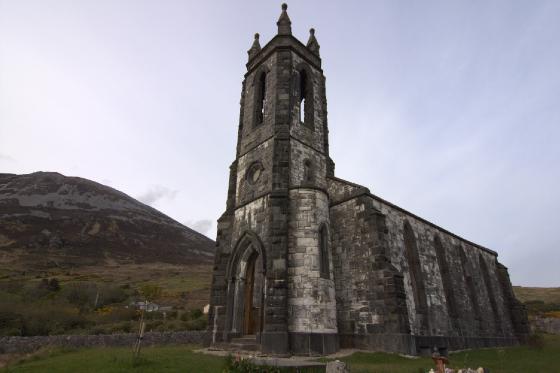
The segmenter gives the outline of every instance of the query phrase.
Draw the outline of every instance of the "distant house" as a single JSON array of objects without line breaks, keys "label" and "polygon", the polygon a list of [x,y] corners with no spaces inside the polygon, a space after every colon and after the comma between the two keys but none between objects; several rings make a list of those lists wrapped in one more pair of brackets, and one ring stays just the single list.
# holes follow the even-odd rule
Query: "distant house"
[{"label": "distant house", "polygon": [[133,307],[138,310],[145,310],[146,312],[150,312],[162,310],[162,308],[171,308],[169,307],[162,307],[159,305],[155,303],[144,301],[138,301],[136,302],[132,302],[129,306]]}]

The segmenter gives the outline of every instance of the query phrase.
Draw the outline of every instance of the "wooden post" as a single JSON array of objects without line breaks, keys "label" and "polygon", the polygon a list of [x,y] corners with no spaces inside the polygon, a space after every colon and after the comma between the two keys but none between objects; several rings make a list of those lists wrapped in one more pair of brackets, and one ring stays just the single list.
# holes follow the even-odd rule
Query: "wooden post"
[{"label": "wooden post", "polygon": [[138,333],[135,345],[134,344],[133,355],[134,359],[138,358],[140,350],[142,340],[144,335],[145,329],[144,315],[145,309],[147,306],[148,302],[146,299],[144,307],[141,311],[141,317],[140,319]]}]

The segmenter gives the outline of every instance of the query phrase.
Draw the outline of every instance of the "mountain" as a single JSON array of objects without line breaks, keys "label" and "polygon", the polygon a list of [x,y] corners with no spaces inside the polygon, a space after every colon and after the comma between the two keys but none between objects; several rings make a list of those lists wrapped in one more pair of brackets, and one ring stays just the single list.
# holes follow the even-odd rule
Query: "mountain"
[{"label": "mountain", "polygon": [[68,177],[54,172],[37,172],[23,175],[0,174],[0,260],[6,262],[9,258],[29,258],[28,262],[47,267],[60,267],[90,265],[109,263],[138,263],[159,262],[175,264],[211,264],[214,253],[214,241],[174,220],[158,211],[113,188],[80,177]]}]

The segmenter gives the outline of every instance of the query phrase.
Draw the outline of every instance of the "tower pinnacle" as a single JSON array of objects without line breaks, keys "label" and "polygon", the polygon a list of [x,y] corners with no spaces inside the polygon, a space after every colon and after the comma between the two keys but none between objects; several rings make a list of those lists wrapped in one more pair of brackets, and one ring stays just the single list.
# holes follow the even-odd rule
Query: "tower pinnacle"
[{"label": "tower pinnacle", "polygon": [[315,29],[311,27],[310,32],[310,36],[307,43],[307,47],[311,52],[317,56],[319,56],[319,52],[320,46],[315,36]]},{"label": "tower pinnacle", "polygon": [[278,29],[278,35],[290,35],[292,34],[291,29],[291,21],[287,13],[287,4],[283,2],[282,7],[282,12],[277,23]]},{"label": "tower pinnacle", "polygon": [[254,41],[250,49],[248,50],[249,60],[255,56],[261,49],[261,47],[259,41],[259,34],[257,33],[255,33],[254,37]]}]

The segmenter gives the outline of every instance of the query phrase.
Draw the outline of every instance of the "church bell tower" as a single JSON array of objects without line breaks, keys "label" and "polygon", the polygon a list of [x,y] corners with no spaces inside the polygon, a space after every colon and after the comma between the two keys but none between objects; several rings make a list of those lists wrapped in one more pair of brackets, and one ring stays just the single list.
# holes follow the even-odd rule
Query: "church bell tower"
[{"label": "church bell tower", "polygon": [[208,329],[209,345],[248,344],[264,353],[281,354],[326,354],[338,350],[335,290],[333,275],[327,177],[334,174],[334,165],[329,156],[325,83],[315,31],[311,29],[307,44],[302,43],[292,35],[290,18],[287,13],[287,5],[283,4],[278,23],[278,33],[261,49],[258,33],[248,53],[247,69],[242,86],[236,157],[231,165],[226,210],[218,221],[217,244],[211,294]]}]

